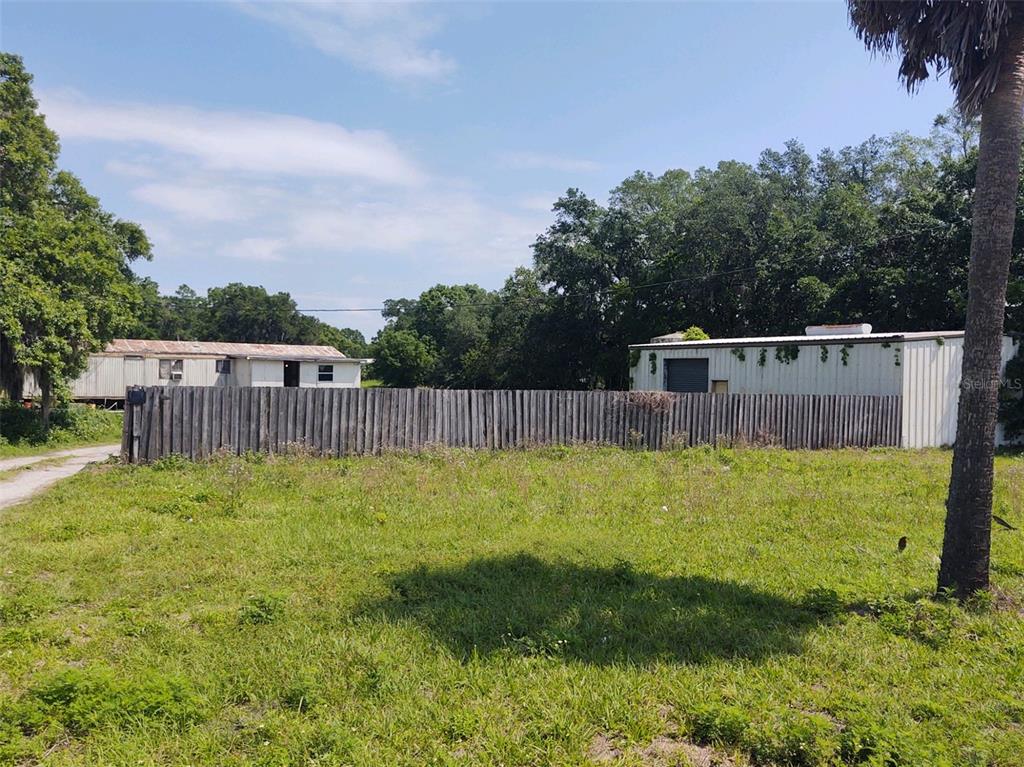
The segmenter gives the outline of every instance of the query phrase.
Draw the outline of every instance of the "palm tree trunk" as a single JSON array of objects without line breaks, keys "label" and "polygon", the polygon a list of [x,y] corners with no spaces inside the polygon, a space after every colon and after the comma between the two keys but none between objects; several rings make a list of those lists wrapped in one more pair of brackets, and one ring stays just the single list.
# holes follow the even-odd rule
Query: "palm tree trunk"
[{"label": "palm tree trunk", "polygon": [[1007,30],[1007,59],[996,89],[983,105],[973,214],[966,325],[956,440],[954,449],[938,587],[941,592],[950,589],[961,599],[988,587],[996,419],[1001,370],[1001,351],[1007,281],[1015,218],[1022,141],[1024,137],[1024,23],[1015,20]]}]

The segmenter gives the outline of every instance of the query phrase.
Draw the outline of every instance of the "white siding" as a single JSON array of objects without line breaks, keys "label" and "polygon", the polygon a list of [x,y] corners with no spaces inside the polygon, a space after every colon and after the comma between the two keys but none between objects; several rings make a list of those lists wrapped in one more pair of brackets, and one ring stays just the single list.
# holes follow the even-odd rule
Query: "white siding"
[{"label": "white siding", "polygon": [[[181,380],[160,379],[159,374],[159,358],[149,357],[140,360],[132,357],[93,355],[89,357],[86,370],[71,383],[72,397],[79,399],[123,399],[127,386],[133,385],[152,386],[156,385],[179,386],[221,386],[234,384],[233,376],[217,374],[216,369],[216,360],[212,358],[183,358]],[[25,396],[38,396],[40,392],[32,375],[25,375]]]},{"label": "white siding", "polygon": [[[356,361],[335,361],[330,363],[300,362],[299,373],[299,386],[306,388],[358,388],[361,383],[361,364]],[[249,360],[249,383],[240,385],[279,387],[284,386],[284,363],[280,360]],[[334,382],[318,382],[318,368],[320,364],[334,364]]]},{"label": "white siding", "polygon": [[250,386],[282,387],[284,384],[284,362],[280,360],[263,360],[255,359],[249,361],[251,374]]},{"label": "white siding", "polygon": [[[357,362],[335,362],[329,363],[302,362],[300,366],[300,387],[309,388],[359,388],[361,384],[361,365]],[[318,380],[319,364],[333,364],[333,382],[322,382]]]},{"label": "white siding", "polygon": [[[126,388],[125,361],[123,357],[108,357],[90,356],[86,370],[73,382],[71,387],[73,396],[83,398],[114,398],[123,397]],[[132,379],[143,379],[138,381],[139,385],[146,385],[145,359],[140,365],[137,360],[132,363]],[[141,376],[135,374],[141,371]]]},{"label": "white siding", "polygon": [[[91,355],[86,369],[71,385],[73,397],[80,399],[119,399],[124,397],[126,388],[131,385],[152,386],[253,386],[282,387],[284,383],[284,364],[282,360],[268,360],[231,358],[232,373],[228,375],[216,373],[216,358],[148,357]],[[300,386],[328,388],[358,388],[361,384],[361,364],[353,360],[328,363],[334,365],[334,380],[330,382],[318,382],[318,363],[300,362]],[[160,379],[159,374],[160,359],[183,359],[182,378],[178,380]],[[36,398],[40,393],[31,374],[26,374],[24,382],[24,395]]]},{"label": "white siding", "polygon": [[[145,362],[146,368],[145,376],[147,385],[188,386],[208,386],[225,385],[231,381],[232,376],[224,376],[216,372],[216,360],[207,358],[195,359],[183,358],[182,376],[180,380],[159,379],[159,358],[146,358]],[[163,359],[175,359],[170,356]]]},{"label": "white siding", "polygon": [[251,386],[251,365],[250,360],[243,358],[234,358],[232,362],[234,379],[234,385],[239,386]]},{"label": "white siding", "polygon": [[[900,344],[896,343],[885,349],[881,343],[850,344],[845,365],[842,354],[843,344],[800,344],[798,357],[787,364],[776,359],[777,346],[741,346],[745,359],[741,361],[730,347],[658,349],[646,348],[640,350],[640,359],[631,371],[631,388],[635,390],[664,390],[665,359],[709,359],[709,380],[727,380],[729,393],[857,394],[880,395],[896,395],[901,393],[901,368],[896,363]],[[649,356],[653,352],[656,358],[656,371],[651,373]],[[758,361],[762,348],[766,349],[765,365],[759,365]],[[829,351],[824,363],[821,358],[822,345]]]},{"label": "white siding", "polygon": [[[902,428],[902,446],[911,448],[949,446],[955,441],[959,391],[962,364],[963,338],[947,339],[940,345],[934,340],[906,342],[904,357]],[[1004,336],[1002,352],[1003,366],[1016,351],[1012,339]],[[1001,425],[997,431],[997,444],[1003,442]]]}]

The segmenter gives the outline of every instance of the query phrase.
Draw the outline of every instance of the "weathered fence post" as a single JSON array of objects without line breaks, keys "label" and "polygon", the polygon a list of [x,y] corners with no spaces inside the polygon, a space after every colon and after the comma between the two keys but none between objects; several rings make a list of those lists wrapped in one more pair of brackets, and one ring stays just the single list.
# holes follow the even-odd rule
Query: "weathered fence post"
[{"label": "weathered fence post", "polygon": [[133,463],[139,463],[143,420],[142,415],[142,409],[146,399],[146,393],[144,388],[137,386],[131,386],[126,393],[126,417],[130,424],[130,438],[128,446],[128,462]]}]

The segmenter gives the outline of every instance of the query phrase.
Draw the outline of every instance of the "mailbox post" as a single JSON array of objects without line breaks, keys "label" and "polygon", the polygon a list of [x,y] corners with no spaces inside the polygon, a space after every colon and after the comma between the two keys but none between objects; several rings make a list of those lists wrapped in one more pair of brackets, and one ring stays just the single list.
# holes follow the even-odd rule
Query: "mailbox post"
[{"label": "mailbox post", "polygon": [[142,424],[142,407],[146,400],[146,392],[144,388],[139,386],[132,386],[127,389],[126,396],[126,408],[130,408],[131,436],[129,459],[129,463],[138,463],[139,459]]}]

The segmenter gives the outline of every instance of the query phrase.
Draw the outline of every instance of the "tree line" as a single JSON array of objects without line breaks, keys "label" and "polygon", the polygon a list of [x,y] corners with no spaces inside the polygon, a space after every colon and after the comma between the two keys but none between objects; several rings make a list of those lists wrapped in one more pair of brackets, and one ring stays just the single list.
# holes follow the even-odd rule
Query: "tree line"
[{"label": "tree line", "polygon": [[173,295],[160,295],[156,283],[147,278],[139,281],[141,300],[134,325],[127,331],[132,338],[328,345],[351,357],[363,358],[368,354],[368,345],[361,331],[349,328],[338,328],[300,312],[294,299],[286,292],[270,293],[263,287],[235,283],[209,289],[204,297],[186,285],[181,285]]},{"label": "tree line", "polygon": [[[386,302],[386,326],[373,341],[376,373],[388,384],[464,387],[623,388],[629,385],[626,345],[696,325],[715,337],[802,333],[805,325],[835,322],[870,322],[878,331],[960,329],[964,324],[978,134],[977,124],[952,111],[937,118],[928,137],[898,133],[810,156],[800,143],[790,140],[781,151],[765,150],[755,164],[724,160],[714,168],[633,174],[611,191],[606,205],[573,188],[553,204],[554,221],[534,243],[532,268],[518,268],[498,291],[487,291],[475,285],[437,285],[417,297]],[[1016,226],[1007,312],[1007,331],[1020,331],[1024,322],[1024,227]]]}]

